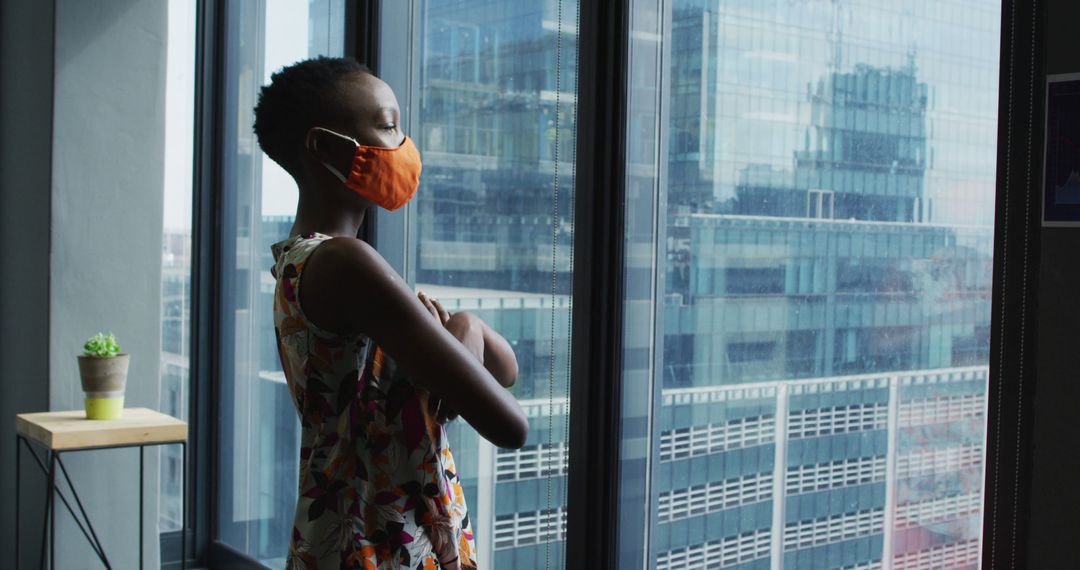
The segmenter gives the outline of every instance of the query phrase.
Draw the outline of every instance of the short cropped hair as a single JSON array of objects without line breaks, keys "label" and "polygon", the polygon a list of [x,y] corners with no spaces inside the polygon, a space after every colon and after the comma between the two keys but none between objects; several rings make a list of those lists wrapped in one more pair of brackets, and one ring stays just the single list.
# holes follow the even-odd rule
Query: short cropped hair
[{"label": "short cropped hair", "polygon": [[264,153],[295,177],[299,175],[300,155],[309,128],[345,122],[348,112],[340,87],[343,78],[354,73],[371,73],[370,69],[351,58],[316,57],[294,63],[273,74],[270,83],[262,87],[254,111],[255,120],[253,128],[259,144]]}]

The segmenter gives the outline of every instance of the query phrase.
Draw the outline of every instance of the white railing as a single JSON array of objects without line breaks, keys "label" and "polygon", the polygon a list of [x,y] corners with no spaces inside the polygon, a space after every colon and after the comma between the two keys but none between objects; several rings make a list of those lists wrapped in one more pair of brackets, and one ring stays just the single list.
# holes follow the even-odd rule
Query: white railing
[{"label": "white railing", "polygon": [[770,538],[771,534],[769,530],[758,531],[664,552],[658,555],[656,569],[661,570],[709,570],[730,566],[741,562],[768,557],[770,549]]},{"label": "white railing", "polygon": [[728,450],[755,446],[771,442],[773,438],[774,418],[770,416],[755,416],[722,423],[713,423],[664,431],[660,439],[660,458],[661,462],[711,454]]},{"label": "white railing", "polygon": [[820,464],[799,466],[788,469],[786,480],[785,495],[794,495],[826,489],[857,485],[885,480],[886,472],[886,458],[881,456],[841,460]]},{"label": "white railing", "polygon": [[983,417],[986,403],[984,394],[968,394],[958,396],[907,401],[900,404],[899,417],[900,427],[907,427],[950,422],[959,420]]},{"label": "white railing", "polygon": [[497,451],[495,468],[497,481],[521,480],[566,475],[568,468],[568,446],[564,441],[552,444],[542,444],[527,446],[517,450],[509,450],[501,449]]},{"label": "white railing", "polygon": [[930,524],[943,521],[952,520],[981,512],[981,495],[978,491],[974,492],[946,497],[941,497],[921,502],[902,504],[897,507],[895,518],[895,529],[901,529]]},{"label": "white railing", "polygon": [[657,516],[660,522],[669,522],[731,508],[736,506],[750,504],[767,500],[771,497],[772,475],[764,473],[759,473],[742,477],[660,493]]},{"label": "white railing", "polygon": [[887,428],[888,412],[888,403],[869,404],[820,408],[792,411],[789,416],[788,435],[789,439],[796,439],[851,432],[883,429]]},{"label": "white railing", "polygon": [[957,446],[952,446],[913,451],[898,456],[896,469],[898,478],[914,477],[931,474],[953,472],[981,465],[983,454],[983,443],[976,443]]},{"label": "white railing", "polygon": [[977,565],[980,559],[979,553],[980,547],[978,538],[959,542],[952,543],[894,557],[893,562],[893,570],[934,570],[944,568],[960,568]]},{"label": "white railing", "polygon": [[496,550],[560,541],[565,539],[566,529],[566,511],[562,508],[509,514],[496,517],[494,527],[494,546]]},{"label": "white railing", "polygon": [[872,561],[846,566],[839,569],[840,570],[881,570],[883,564],[879,561]]},{"label": "white railing", "polygon": [[786,525],[784,533],[784,550],[788,551],[818,545],[831,543],[861,536],[876,534],[882,532],[884,519],[883,509],[879,508],[803,521]]}]

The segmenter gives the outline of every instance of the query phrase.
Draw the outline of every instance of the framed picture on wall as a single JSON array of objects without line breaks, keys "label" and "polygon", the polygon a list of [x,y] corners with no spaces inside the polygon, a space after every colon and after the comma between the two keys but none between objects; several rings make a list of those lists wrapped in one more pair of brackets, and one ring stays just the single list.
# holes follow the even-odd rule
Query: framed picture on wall
[{"label": "framed picture on wall", "polygon": [[1043,226],[1080,226],[1080,73],[1051,75],[1047,76],[1043,184]]}]

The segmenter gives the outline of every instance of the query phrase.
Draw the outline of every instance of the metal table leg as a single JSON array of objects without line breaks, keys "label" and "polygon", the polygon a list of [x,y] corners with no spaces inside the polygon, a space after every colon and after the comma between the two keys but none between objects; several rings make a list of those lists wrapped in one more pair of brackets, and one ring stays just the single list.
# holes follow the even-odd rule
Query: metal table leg
[{"label": "metal table leg", "polygon": [[93,549],[107,569],[111,570],[112,567],[104,553],[103,546],[90,522],[88,514],[81,502],[81,500],[76,491],[67,469],[57,453],[56,460],[61,472],[66,480],[81,514],[86,523],[85,529],[79,519],[62,494],[59,495],[68,509],[74,520]]},{"label": "metal table leg", "polygon": [[[109,570],[113,569],[104,553],[102,545],[91,523],[88,515],[77,493],[59,452],[46,449],[44,461],[38,457],[29,440],[20,435],[17,441],[26,447],[46,478],[47,488],[45,511],[43,522],[40,567],[44,568],[46,544],[49,543],[50,567],[55,567],[55,547],[56,501],[59,500],[72,517],[75,523],[103,564]],[[62,473],[71,491],[82,517],[80,518],[56,482],[57,472]],[[16,477],[17,492],[21,492],[21,477]],[[17,522],[21,515],[16,512]],[[16,568],[20,562],[17,558]]]},{"label": "metal table leg", "polygon": [[14,547],[15,565],[15,569],[19,568],[20,529],[21,466],[21,459],[20,436],[16,433],[15,448],[16,459],[15,463],[15,522],[14,537],[15,543]]},{"label": "metal table leg", "polygon": [[[46,464],[49,460],[48,452],[44,460],[38,457],[29,440],[17,433],[16,442],[17,447],[16,454],[17,471],[16,476],[16,536],[17,540],[15,566],[18,567],[21,560],[20,538],[21,522],[21,447],[25,446],[48,482],[49,470]],[[46,495],[46,513],[50,506],[50,497],[54,500],[58,498],[71,515],[76,524],[103,562],[109,567],[108,563],[101,550],[100,541],[91,538],[92,528],[89,533],[76,515],[74,510],[63,493],[53,483],[52,487],[55,493]],[[67,479],[70,488],[74,488],[59,455],[56,455],[56,464]],[[47,525],[43,530],[42,555],[44,552],[44,544]],[[89,521],[80,501],[79,506],[85,520]],[[48,516],[42,522],[48,525]],[[78,502],[79,497],[75,494],[75,498]]]},{"label": "metal table leg", "polygon": [[43,522],[41,546],[39,562],[39,568],[45,569],[47,551],[46,551],[49,527],[48,526],[49,519],[48,515],[51,504],[52,497],[50,481],[51,481],[53,473],[47,469],[46,484],[46,492],[45,515],[43,518]]},{"label": "metal table leg", "polygon": [[49,495],[49,509],[47,517],[50,523],[49,542],[49,566],[51,570],[55,570],[55,530],[56,526],[55,505],[55,495],[56,491],[55,482],[56,460],[56,453],[50,450],[49,455],[49,480],[47,484]]},{"label": "metal table leg", "polygon": [[185,441],[180,443],[182,451],[182,486],[180,495],[181,499],[182,522],[181,529],[181,570],[187,570],[187,553],[186,546],[187,542],[189,494],[188,489],[188,469],[187,442]]},{"label": "metal table leg", "polygon": [[139,445],[139,523],[138,527],[139,541],[139,569],[143,570],[144,538],[144,481],[145,477],[144,472],[144,454],[145,446]]},{"label": "metal table leg", "polygon": [[[21,476],[21,445],[25,445],[46,478],[46,493],[45,516],[43,521],[40,566],[44,570],[47,559],[50,569],[55,567],[56,500],[60,500],[107,570],[113,570],[99,539],[58,451],[46,449],[44,461],[35,452],[30,441],[21,434],[16,434],[16,459],[15,558],[15,567],[20,568]],[[186,441],[180,441],[182,453],[182,472],[183,486],[182,490],[181,569],[187,570],[187,542],[189,498],[188,487],[188,450]],[[139,549],[139,569],[144,568],[144,563],[145,475],[145,445],[139,445]],[[81,519],[58,486],[56,480],[58,471],[63,474],[81,515]],[[46,558],[46,542],[48,546],[48,558]]]}]

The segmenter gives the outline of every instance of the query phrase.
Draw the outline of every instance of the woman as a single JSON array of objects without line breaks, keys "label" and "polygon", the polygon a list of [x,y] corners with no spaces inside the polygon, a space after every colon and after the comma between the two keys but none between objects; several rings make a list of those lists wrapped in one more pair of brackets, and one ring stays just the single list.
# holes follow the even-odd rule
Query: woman
[{"label": "woman", "polygon": [[399,128],[400,108],[390,87],[351,59],[320,58],[300,62],[277,72],[262,90],[255,112],[255,132],[262,150],[292,175],[299,189],[298,211],[289,238],[274,244],[275,326],[280,358],[302,426],[300,487],[288,557],[288,569],[391,568],[475,568],[475,546],[462,490],[442,424],[459,413],[484,437],[501,448],[520,448],[525,442],[529,423],[507,387],[514,383],[518,368],[509,344],[476,316],[466,313],[449,314],[436,299],[412,292],[375,250],[355,237],[370,205],[397,210],[417,191],[421,166],[419,153]]}]

